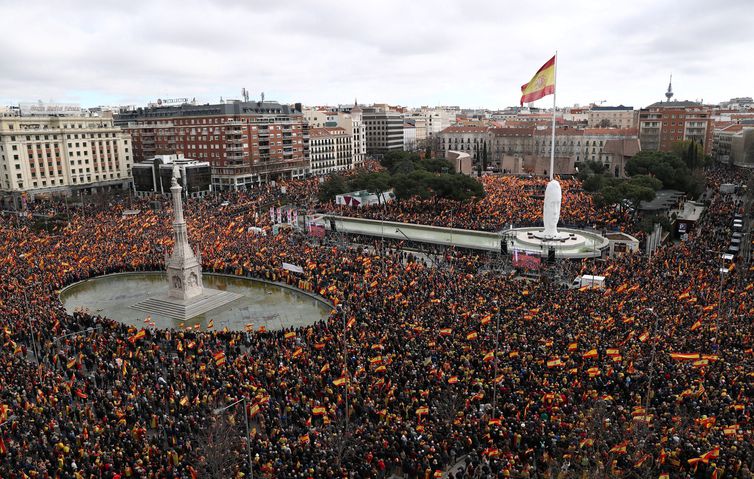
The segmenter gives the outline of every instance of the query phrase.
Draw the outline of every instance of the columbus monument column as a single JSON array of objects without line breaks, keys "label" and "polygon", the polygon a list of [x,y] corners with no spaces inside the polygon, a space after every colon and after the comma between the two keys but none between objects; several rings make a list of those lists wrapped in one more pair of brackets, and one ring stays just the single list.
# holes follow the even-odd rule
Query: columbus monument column
[{"label": "columbus monument column", "polygon": [[183,212],[182,195],[182,188],[178,182],[180,175],[179,165],[174,164],[171,184],[171,191],[173,207],[173,226],[174,246],[172,254],[165,258],[168,289],[131,307],[155,315],[159,315],[183,321],[208,313],[238,299],[242,295],[229,291],[204,288],[202,278],[201,257],[198,249],[194,252],[189,245],[186,224]]},{"label": "columbus monument column", "polygon": [[202,274],[200,256],[193,252],[188,242],[186,223],[183,215],[182,196],[182,188],[178,182],[180,171],[175,163],[170,187],[174,211],[173,227],[174,233],[174,248],[171,257],[166,259],[168,290],[168,297],[177,299],[186,300],[199,296],[203,293]]}]

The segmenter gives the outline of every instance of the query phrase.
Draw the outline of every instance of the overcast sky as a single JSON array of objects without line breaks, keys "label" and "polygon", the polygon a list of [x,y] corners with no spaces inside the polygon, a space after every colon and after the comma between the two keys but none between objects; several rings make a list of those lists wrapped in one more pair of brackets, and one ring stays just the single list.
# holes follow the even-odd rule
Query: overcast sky
[{"label": "overcast sky", "polygon": [[[338,1],[128,0],[0,0],[0,104],[16,104],[20,101],[48,100],[78,102],[85,106],[132,104],[141,105],[159,98],[195,97],[201,103],[239,97],[242,86],[256,99],[262,91],[267,99],[309,105],[382,102],[411,106],[430,105],[499,108],[518,104],[521,86],[558,49],[558,106],[604,101],[609,105],[625,104],[640,107],[662,99],[671,72],[676,98],[716,103],[735,96],[754,96],[754,3],[748,0],[537,1],[479,0],[342,0]],[[547,108],[553,99],[547,97],[536,104]]]}]

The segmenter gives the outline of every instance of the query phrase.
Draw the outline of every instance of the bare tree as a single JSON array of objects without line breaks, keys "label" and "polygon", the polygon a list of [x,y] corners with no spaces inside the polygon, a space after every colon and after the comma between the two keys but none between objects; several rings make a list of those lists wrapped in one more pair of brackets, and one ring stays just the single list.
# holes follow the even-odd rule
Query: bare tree
[{"label": "bare tree", "polygon": [[209,423],[197,433],[196,442],[196,462],[202,472],[199,476],[211,479],[222,479],[230,477],[234,477],[240,466],[244,461],[242,454],[240,437],[243,437],[227,416],[212,417]]}]

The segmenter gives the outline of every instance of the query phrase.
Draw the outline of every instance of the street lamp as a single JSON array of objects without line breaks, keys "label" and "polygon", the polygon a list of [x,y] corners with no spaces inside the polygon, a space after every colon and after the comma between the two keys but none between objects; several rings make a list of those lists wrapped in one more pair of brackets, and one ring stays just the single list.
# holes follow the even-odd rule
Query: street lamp
[{"label": "street lamp", "polygon": [[91,327],[84,329],[86,330],[72,332],[58,337],[54,338],[52,343],[53,345],[53,349],[55,349],[57,343],[62,340],[66,338],[82,335],[86,335],[90,334],[95,331],[101,331],[101,325],[98,324],[96,327]]},{"label": "street lamp", "polygon": [[338,304],[336,307],[341,314],[342,318],[343,334],[343,369],[346,381],[344,397],[345,413],[345,431],[348,431],[349,419],[349,374],[347,360],[347,322],[345,309],[342,304]]},{"label": "street lamp", "polygon": [[655,318],[652,334],[652,348],[650,358],[650,370],[645,398],[645,415],[647,415],[649,408],[650,399],[650,395],[654,372],[654,366],[656,350],[656,343],[657,345],[656,336],[658,327],[659,319],[659,315],[651,307],[645,309],[653,314]]},{"label": "street lamp", "polygon": [[494,346],[493,369],[493,419],[497,419],[496,418],[497,409],[496,411],[497,404],[496,402],[497,398],[497,379],[498,361],[497,356],[498,352],[499,336],[500,308],[499,310],[497,299],[492,301],[496,310],[496,318],[495,341]]},{"label": "street lamp", "polygon": [[24,290],[24,296],[26,317],[32,342],[32,345],[35,357],[35,360],[38,364],[40,360],[39,355],[39,350],[37,346],[35,331],[32,324],[31,319],[30,313],[29,311],[30,307],[26,290]]},{"label": "street lamp", "polygon": [[[717,317],[715,318],[716,334],[719,338],[723,338],[720,334],[719,323],[722,311],[723,283],[723,273],[728,271],[727,270],[724,265],[725,257],[726,252],[722,251],[712,250],[707,250],[708,253],[718,254],[720,255],[719,278],[718,309],[717,313]],[[718,349],[720,345],[718,341]]]},{"label": "street lamp", "polygon": [[235,406],[240,403],[243,403],[246,437],[246,444],[248,464],[250,478],[253,479],[253,465],[250,446],[249,420],[248,416],[247,401],[246,397],[244,397],[224,407],[215,409],[213,411],[213,415],[217,416],[221,413]]},{"label": "street lamp", "polygon": [[17,418],[17,416],[16,415],[12,415],[8,417],[7,420],[1,423],[0,422],[0,427],[1,427],[8,423],[15,421]]},{"label": "street lamp", "polygon": [[[440,267],[440,266],[437,260],[433,254],[427,253],[422,249],[421,248],[422,253],[432,261],[435,266],[439,271]],[[407,240],[412,241],[400,228],[396,228],[394,232],[399,233]]]},{"label": "street lamp", "polygon": [[165,410],[165,427],[163,427],[165,444],[166,448],[168,446],[169,442],[167,427],[167,422],[169,417],[168,396],[168,384],[164,377],[160,376],[157,380],[160,386],[164,389],[165,393],[165,399],[163,403]]}]

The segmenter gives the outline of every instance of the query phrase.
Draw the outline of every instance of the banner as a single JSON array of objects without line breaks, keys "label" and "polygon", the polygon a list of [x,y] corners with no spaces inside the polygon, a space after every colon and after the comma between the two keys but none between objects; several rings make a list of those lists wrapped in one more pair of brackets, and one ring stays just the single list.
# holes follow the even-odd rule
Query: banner
[{"label": "banner", "polygon": [[282,268],[296,273],[302,273],[305,271],[301,267],[296,265],[284,262],[282,264]]}]

